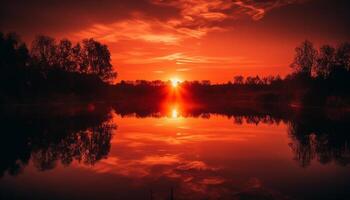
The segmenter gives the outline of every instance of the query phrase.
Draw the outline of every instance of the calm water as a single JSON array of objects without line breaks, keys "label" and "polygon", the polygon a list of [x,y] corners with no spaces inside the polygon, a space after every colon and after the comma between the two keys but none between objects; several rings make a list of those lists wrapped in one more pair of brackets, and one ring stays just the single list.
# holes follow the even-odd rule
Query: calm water
[{"label": "calm water", "polygon": [[120,116],[116,110],[87,111],[81,114],[74,111],[47,116],[47,114],[17,113],[2,118],[2,127],[0,179],[1,197],[5,199],[131,199],[350,199],[350,155],[347,122],[339,120],[322,121],[322,119],[273,117],[269,115],[230,115],[209,114],[185,115],[175,108],[164,114],[152,114],[141,117],[133,114]]}]

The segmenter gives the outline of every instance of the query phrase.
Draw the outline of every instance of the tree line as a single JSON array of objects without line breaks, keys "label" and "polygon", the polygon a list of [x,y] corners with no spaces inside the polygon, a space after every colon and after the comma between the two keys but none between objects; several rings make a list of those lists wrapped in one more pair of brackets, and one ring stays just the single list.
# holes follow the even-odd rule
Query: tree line
[{"label": "tree line", "polygon": [[0,102],[18,102],[63,101],[76,101],[100,98],[104,98],[110,82],[116,78],[117,74],[111,63],[111,55],[107,45],[101,43],[92,38],[83,40],[75,43],[67,39],[62,39],[58,41],[48,36],[40,35],[35,37],[30,46],[23,42],[17,34],[13,33],[9,33],[5,34],[0,32]]},{"label": "tree line", "polygon": [[[61,99],[73,94],[72,101],[99,98],[103,100],[111,100],[137,98],[143,95],[155,100],[161,101],[168,96],[169,90],[165,88],[170,86],[172,82],[159,80],[151,81],[142,80],[132,81],[122,81],[116,85],[108,84],[118,76],[111,63],[111,55],[107,46],[91,38],[75,43],[67,39],[57,41],[53,38],[41,35],[36,37],[29,47],[14,33],[5,34],[0,33],[0,90],[0,102],[27,101],[29,96],[34,101]],[[326,105],[327,101],[345,105],[350,104],[350,87],[350,43],[343,43],[336,46],[328,45],[323,45],[317,50],[310,41],[305,41],[295,48],[294,60],[291,65],[294,72],[283,78],[279,75],[262,77],[258,76],[251,76],[245,77],[238,75],[228,82],[221,84],[212,84],[209,80],[197,81],[185,81],[179,84],[179,90],[188,92],[181,94],[190,101],[194,99],[211,103],[212,99],[221,100],[225,103],[241,100],[246,102],[252,100],[256,101],[277,102],[288,104],[292,101],[307,102],[311,104]]]},{"label": "tree line", "polygon": [[340,44],[336,47],[328,44],[323,45],[317,50],[314,46],[312,42],[306,40],[297,47],[296,46],[294,60],[291,66],[294,70],[296,74],[300,74],[306,77],[313,77],[323,79],[327,79],[334,75],[338,73],[349,73],[350,69],[350,43],[345,42]]},{"label": "tree line", "polygon": [[[295,53],[293,61],[290,66],[294,72],[283,78],[279,75],[274,76],[272,75],[262,77],[258,76],[249,76],[245,77],[241,75],[234,76],[232,80],[226,83],[226,85],[266,85],[272,85],[281,84],[282,82],[295,81],[316,80],[325,80],[341,76],[348,76],[350,72],[350,43],[344,42],[335,47],[328,44],[323,45],[318,49],[315,48],[313,43],[307,40],[306,40],[295,48]],[[153,81],[141,80],[134,81],[121,81],[120,85],[132,85],[137,86],[141,85],[162,86],[169,84],[171,82],[158,80]],[[210,80],[204,80],[202,81],[184,81],[181,85],[211,85]]]},{"label": "tree line", "polygon": [[[326,80],[331,78],[334,76],[338,76],[341,74],[345,75],[350,73],[350,43],[346,42],[340,44],[335,47],[331,45],[327,44],[322,45],[319,49],[316,49],[313,43],[307,40],[306,40],[295,48],[295,53],[293,61],[290,66],[293,70],[293,73],[286,76],[284,80],[298,79],[319,79]],[[232,83],[238,85],[244,85],[242,84],[251,85],[267,85],[272,84],[283,80],[279,75],[275,76],[269,76],[265,77],[253,76],[244,77],[240,75],[238,75],[233,78]]]},{"label": "tree line", "polygon": [[54,69],[59,69],[68,72],[77,72],[83,74],[91,74],[96,75],[103,80],[106,81],[116,78],[117,74],[113,69],[111,62],[111,56],[107,45],[101,43],[91,38],[82,40],[82,41],[75,44],[71,41],[67,39],[63,39],[57,42],[54,38],[43,35],[38,35],[32,42],[30,48],[23,42],[22,42],[17,34],[13,33],[3,34],[5,33],[0,33],[0,49],[1,65],[2,71],[6,71],[17,70],[24,67],[28,68],[32,68],[42,72]]}]

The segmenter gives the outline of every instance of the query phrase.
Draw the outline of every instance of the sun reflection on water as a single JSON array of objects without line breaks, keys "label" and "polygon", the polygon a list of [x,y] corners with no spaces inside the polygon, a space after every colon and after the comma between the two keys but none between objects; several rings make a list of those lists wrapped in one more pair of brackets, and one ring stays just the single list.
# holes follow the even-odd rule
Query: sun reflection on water
[{"label": "sun reflection on water", "polygon": [[174,119],[178,118],[179,116],[179,114],[176,108],[173,108],[171,113],[171,117]]},{"label": "sun reflection on water", "polygon": [[177,104],[171,103],[167,106],[167,109],[166,109],[168,113],[168,118],[173,120],[177,120],[181,118],[182,118],[182,114],[180,105],[176,103]]}]

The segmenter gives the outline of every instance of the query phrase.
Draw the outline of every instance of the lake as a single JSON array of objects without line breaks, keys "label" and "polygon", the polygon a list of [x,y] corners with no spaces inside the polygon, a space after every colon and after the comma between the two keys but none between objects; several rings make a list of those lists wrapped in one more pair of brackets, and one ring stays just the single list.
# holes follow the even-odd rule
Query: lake
[{"label": "lake", "polygon": [[100,109],[93,105],[88,105],[82,110],[42,109],[34,108],[35,112],[24,109],[3,113],[1,118],[2,132],[1,149],[0,184],[1,198],[6,199],[169,199],[350,199],[350,139],[348,121],[341,118],[332,118],[311,114],[276,115],[250,112],[237,114],[209,113],[185,113],[175,107],[161,113],[143,113],[133,112],[125,113],[110,107]]}]

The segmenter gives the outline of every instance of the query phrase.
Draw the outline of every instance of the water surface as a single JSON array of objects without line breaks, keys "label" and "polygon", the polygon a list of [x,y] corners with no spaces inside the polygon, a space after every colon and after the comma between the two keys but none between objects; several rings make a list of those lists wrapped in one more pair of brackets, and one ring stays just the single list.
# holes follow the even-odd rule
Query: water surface
[{"label": "water surface", "polygon": [[122,115],[115,109],[108,109],[98,112],[88,106],[87,111],[82,113],[74,111],[52,115],[24,113],[2,117],[3,136],[1,148],[2,154],[0,186],[2,198],[45,199],[346,199],[350,197],[350,168],[348,164],[350,160],[347,131],[347,123],[340,120],[314,121],[309,118],[287,118],[261,114],[237,115],[225,115],[206,113],[193,115],[182,113],[176,107],[162,114],[152,114],[144,115],[132,114]]}]

